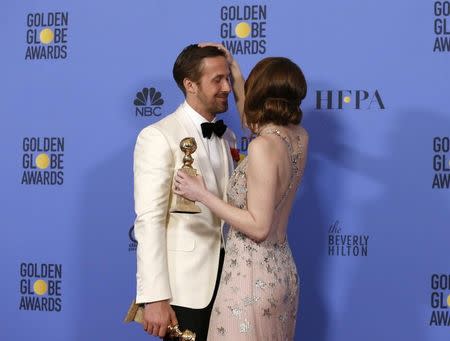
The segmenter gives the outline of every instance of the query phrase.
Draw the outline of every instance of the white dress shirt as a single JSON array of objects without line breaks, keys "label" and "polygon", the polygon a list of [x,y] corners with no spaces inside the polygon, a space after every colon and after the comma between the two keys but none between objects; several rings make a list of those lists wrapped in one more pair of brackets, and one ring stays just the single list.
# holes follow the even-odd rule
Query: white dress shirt
[{"label": "white dress shirt", "polygon": [[[220,183],[220,179],[222,179],[224,175],[224,167],[229,166],[224,164],[224,157],[222,152],[222,148],[220,138],[213,133],[211,138],[202,138],[201,141],[197,141],[197,143],[202,143],[207,151],[210,160],[213,168],[217,183]],[[202,116],[197,112],[185,101],[183,104],[184,109],[192,121],[198,132],[200,136],[203,136],[201,128],[201,124],[205,122],[209,122]],[[220,197],[224,196],[219,185],[219,191]],[[217,120],[214,118],[212,122],[213,123]],[[195,154],[193,157],[195,158]]]}]

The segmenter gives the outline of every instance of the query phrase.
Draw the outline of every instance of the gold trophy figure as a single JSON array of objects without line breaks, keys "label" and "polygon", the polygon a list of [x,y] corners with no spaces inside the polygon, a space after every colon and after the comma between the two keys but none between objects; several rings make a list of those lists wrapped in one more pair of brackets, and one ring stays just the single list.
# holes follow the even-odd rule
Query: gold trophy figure
[{"label": "gold trophy figure", "polygon": [[[183,165],[180,170],[191,176],[197,176],[197,171],[191,166],[194,160],[192,156],[191,156],[197,148],[196,140],[192,137],[187,137],[182,139],[180,143],[180,148],[185,155],[183,158]],[[170,212],[183,213],[200,213],[201,209],[195,203],[195,202],[181,196],[177,196],[176,205]]]},{"label": "gold trophy figure", "polygon": [[177,338],[182,341],[195,341],[196,337],[196,334],[188,329],[182,332],[180,330],[178,325],[174,326],[169,326],[168,329],[169,333],[169,337],[176,338]]}]

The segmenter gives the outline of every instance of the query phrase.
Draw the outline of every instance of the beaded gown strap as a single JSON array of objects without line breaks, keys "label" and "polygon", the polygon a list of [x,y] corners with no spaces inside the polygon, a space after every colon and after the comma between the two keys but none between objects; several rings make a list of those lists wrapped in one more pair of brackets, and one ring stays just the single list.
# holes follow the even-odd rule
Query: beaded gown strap
[{"label": "beaded gown strap", "polygon": [[[288,186],[277,204],[274,210],[278,210],[281,205],[288,196],[293,186],[294,178],[300,174],[300,170],[298,164],[299,159],[301,155],[301,152],[295,153],[289,140],[287,136],[283,135],[278,129],[274,128],[266,131],[262,131],[259,135],[266,134],[273,134],[278,136],[284,141],[287,146],[289,152],[291,163],[291,173]],[[297,136],[297,141],[299,146],[301,145],[300,136]],[[301,148],[298,149],[301,150]]]}]

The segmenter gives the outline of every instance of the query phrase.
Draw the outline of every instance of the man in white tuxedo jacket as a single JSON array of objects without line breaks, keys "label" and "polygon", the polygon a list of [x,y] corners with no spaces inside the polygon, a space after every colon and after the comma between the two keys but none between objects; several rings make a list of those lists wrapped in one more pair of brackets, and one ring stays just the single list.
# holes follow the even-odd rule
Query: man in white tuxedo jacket
[{"label": "man in white tuxedo jacket", "polygon": [[[229,79],[229,67],[224,53],[215,47],[201,47],[190,45],[183,50],[175,62],[173,72],[176,82],[185,95],[185,102],[173,113],[158,122],[143,129],[137,139],[134,155],[134,189],[136,218],[134,231],[137,242],[137,288],[136,303],[145,304],[144,315],[144,329],[151,335],[164,337],[168,326],[178,324],[182,330],[189,329],[197,333],[197,341],[206,340],[209,318],[223,260],[222,222],[208,208],[197,202],[203,212],[196,214],[170,213],[176,202],[176,195],[172,193],[173,179],[178,169],[182,167],[184,155],[179,146],[181,140],[186,137],[194,137],[197,144],[193,165],[203,177],[209,190],[225,199],[227,182],[234,165],[229,148],[235,147],[236,137],[220,120],[216,122],[216,115],[228,110],[228,96],[231,90]],[[212,129],[202,131],[201,124]]]}]

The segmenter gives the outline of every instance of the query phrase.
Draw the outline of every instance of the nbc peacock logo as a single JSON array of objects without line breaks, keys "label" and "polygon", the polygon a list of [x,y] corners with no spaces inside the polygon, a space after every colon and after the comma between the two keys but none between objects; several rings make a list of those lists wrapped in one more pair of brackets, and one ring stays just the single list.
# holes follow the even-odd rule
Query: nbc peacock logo
[{"label": "nbc peacock logo", "polygon": [[135,117],[149,117],[154,116],[158,117],[162,114],[161,110],[164,103],[161,92],[157,91],[153,86],[149,88],[144,88],[140,91],[136,93],[136,97],[133,102],[135,106]]}]

